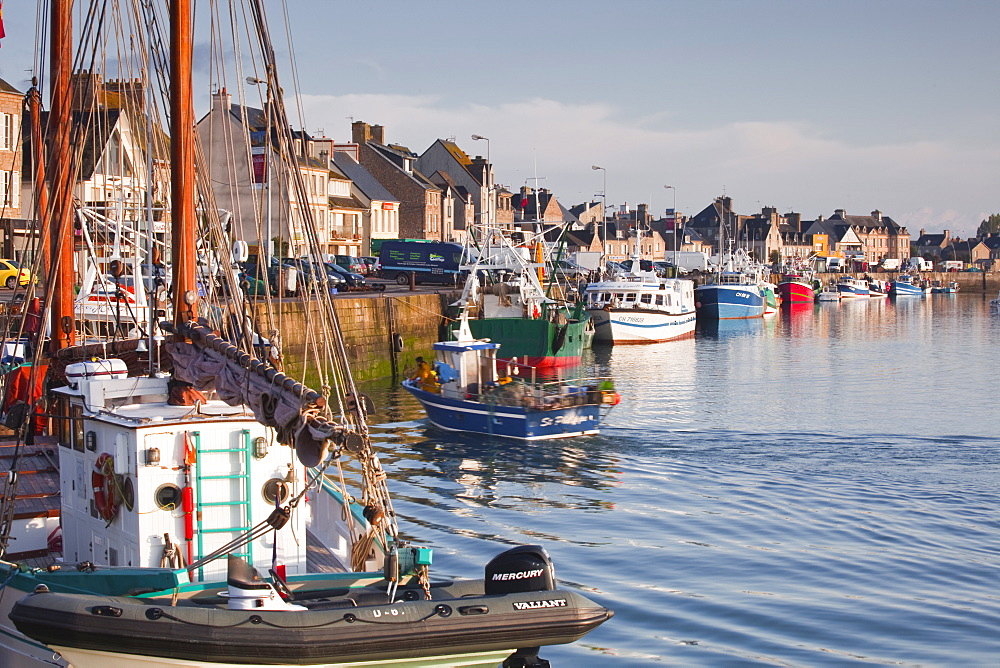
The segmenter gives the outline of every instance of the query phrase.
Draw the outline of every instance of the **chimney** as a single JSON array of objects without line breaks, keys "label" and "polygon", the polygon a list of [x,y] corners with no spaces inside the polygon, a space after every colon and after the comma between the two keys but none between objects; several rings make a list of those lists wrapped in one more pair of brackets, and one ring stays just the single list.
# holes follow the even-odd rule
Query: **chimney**
[{"label": "chimney", "polygon": [[844,209],[836,209],[834,215],[834,217],[838,217],[842,219],[846,219],[846,210]]},{"label": "chimney", "polygon": [[917,238],[923,237],[925,234],[925,229],[923,228],[921,228],[919,232],[919,237]]},{"label": "chimney", "polygon": [[[121,109],[134,114],[140,114],[145,113],[146,105],[146,88],[140,79],[110,79],[104,82],[104,101],[106,106]],[[117,101],[113,98],[117,96]]]},{"label": "chimney", "polygon": [[356,162],[360,162],[359,153],[359,145],[356,143],[347,143],[343,144],[334,144],[334,152],[343,152],[349,154]]},{"label": "chimney", "polygon": [[91,73],[88,69],[71,75],[72,101],[72,110],[77,111],[88,111],[104,106],[98,102],[98,92],[103,86],[103,76],[99,73]]},{"label": "chimney", "polygon": [[356,121],[352,123],[352,141],[357,144],[363,145],[372,139],[371,127],[362,121]]},{"label": "chimney", "polygon": [[231,107],[231,98],[225,87],[220,90],[212,95],[212,107],[213,109],[217,108],[223,111],[229,111]]},{"label": "chimney", "polygon": [[944,237],[943,241],[946,246],[949,243],[950,239],[950,230],[946,229],[943,232],[943,237]]},{"label": "chimney", "polygon": [[384,133],[384,127],[380,125],[371,126],[371,137],[374,142],[381,144],[385,144]]},{"label": "chimney", "polygon": [[882,221],[882,213],[878,210],[874,210],[871,214],[873,218],[875,218],[877,222],[881,223]]}]

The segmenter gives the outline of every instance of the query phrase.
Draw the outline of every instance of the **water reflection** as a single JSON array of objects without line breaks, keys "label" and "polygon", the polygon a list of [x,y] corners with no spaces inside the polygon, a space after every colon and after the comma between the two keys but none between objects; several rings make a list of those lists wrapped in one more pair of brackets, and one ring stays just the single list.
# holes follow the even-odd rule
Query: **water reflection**
[{"label": "water reflection", "polygon": [[697,324],[696,337],[720,339],[725,339],[746,336],[755,336],[764,333],[769,323],[773,323],[773,318],[763,318],[718,320],[699,320]]}]

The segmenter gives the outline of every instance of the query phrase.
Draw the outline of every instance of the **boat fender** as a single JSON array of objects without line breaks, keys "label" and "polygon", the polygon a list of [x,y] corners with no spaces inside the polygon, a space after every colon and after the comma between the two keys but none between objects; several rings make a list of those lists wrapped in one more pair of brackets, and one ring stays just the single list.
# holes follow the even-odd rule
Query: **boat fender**
[{"label": "boat fender", "polygon": [[485,595],[494,595],[511,593],[555,590],[554,568],[550,557],[543,547],[535,545],[526,545],[510,549],[493,558],[485,567]]},{"label": "boat fender", "polygon": [[403,352],[404,343],[402,337],[398,334],[393,334],[392,340],[393,346],[393,350],[396,352]]},{"label": "boat fender", "polygon": [[109,524],[117,514],[119,506],[114,488],[114,466],[113,457],[107,453],[102,453],[96,461],[92,474],[92,485],[94,496],[94,503],[99,515]]}]

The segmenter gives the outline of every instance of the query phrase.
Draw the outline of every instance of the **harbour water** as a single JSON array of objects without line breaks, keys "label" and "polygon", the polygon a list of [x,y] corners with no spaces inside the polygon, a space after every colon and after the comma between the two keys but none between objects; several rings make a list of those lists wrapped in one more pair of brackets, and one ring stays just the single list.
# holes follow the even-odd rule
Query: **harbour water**
[{"label": "harbour water", "polygon": [[599,436],[528,444],[441,433],[423,425],[416,401],[386,382],[365,387],[380,406],[373,432],[381,447],[402,528],[416,543],[434,547],[436,577],[475,576],[492,556],[511,544],[541,543],[553,557],[559,581],[614,609],[617,616],[575,645],[549,648],[541,654],[556,666],[840,666],[845,665],[996,666],[1000,657],[1000,445],[995,418],[1000,386],[996,362],[1000,317],[989,313],[988,297],[964,294],[809,305],[763,320],[726,322],[685,341],[598,349],[584,362],[615,378],[622,398]]}]

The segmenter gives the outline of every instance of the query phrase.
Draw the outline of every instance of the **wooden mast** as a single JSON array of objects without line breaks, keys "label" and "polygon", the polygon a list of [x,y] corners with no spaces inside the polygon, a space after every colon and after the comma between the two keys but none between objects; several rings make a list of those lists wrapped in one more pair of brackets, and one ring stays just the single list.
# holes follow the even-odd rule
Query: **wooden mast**
[{"label": "wooden mast", "polygon": [[195,319],[197,315],[196,259],[194,245],[196,231],[194,118],[192,84],[192,17],[190,0],[170,0],[170,19],[171,68],[170,72],[171,94],[171,207],[172,223],[171,256],[174,296],[174,322],[178,325]]},{"label": "wooden mast", "polygon": [[50,93],[51,105],[48,128],[48,163],[52,168],[50,184],[51,208],[43,213],[43,229],[48,228],[52,258],[49,275],[53,277],[49,298],[51,305],[51,335],[50,352],[54,355],[58,350],[72,346],[75,342],[73,295],[73,254],[75,242],[74,234],[72,196],[74,174],[70,167],[74,165],[70,143],[70,134],[73,94],[71,88],[72,46],[72,0],[52,0],[51,9]]},{"label": "wooden mast", "polygon": [[27,94],[27,107],[30,124],[32,155],[31,159],[34,164],[34,183],[36,187],[36,194],[34,215],[40,226],[40,255],[43,261],[42,270],[42,276],[48,276],[53,265],[51,253],[51,234],[48,227],[49,219],[49,208],[48,185],[46,181],[46,167],[44,140],[41,124],[41,97],[36,78],[32,80],[32,85]]}]

